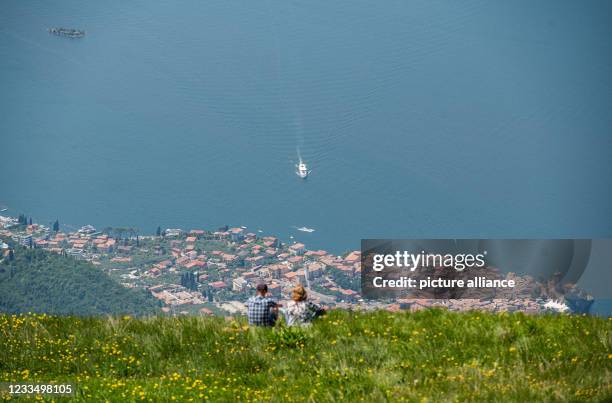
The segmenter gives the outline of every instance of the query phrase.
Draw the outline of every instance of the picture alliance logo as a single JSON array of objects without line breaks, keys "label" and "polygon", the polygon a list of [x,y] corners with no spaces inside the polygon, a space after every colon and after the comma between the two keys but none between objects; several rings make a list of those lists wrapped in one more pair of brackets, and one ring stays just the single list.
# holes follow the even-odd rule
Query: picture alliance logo
[{"label": "picture alliance logo", "polygon": [[423,251],[416,254],[405,251],[397,251],[393,254],[377,254],[373,255],[372,268],[374,271],[379,272],[386,268],[405,268],[413,272],[418,268],[423,267],[446,268],[453,268],[457,271],[461,271],[471,268],[483,268],[486,264],[485,258],[488,252],[476,254],[444,254],[438,253],[434,254]]}]

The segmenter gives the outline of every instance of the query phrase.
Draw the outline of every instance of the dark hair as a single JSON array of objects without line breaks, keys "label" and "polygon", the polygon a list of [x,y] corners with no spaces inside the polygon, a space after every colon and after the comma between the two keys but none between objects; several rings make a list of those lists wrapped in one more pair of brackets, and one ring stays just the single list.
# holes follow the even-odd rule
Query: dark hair
[{"label": "dark hair", "polygon": [[266,284],[265,283],[261,283],[257,285],[256,289],[259,293],[260,292],[264,293],[268,291],[268,288]]}]

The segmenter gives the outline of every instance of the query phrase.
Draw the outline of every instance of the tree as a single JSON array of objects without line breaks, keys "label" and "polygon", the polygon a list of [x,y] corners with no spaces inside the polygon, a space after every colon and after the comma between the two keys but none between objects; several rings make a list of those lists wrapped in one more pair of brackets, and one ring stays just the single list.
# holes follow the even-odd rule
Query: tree
[{"label": "tree", "polygon": [[120,240],[121,240],[123,236],[127,229],[120,227],[117,228],[113,228],[113,231],[115,235],[115,239]]},{"label": "tree", "polygon": [[57,233],[58,232],[59,232],[60,227],[59,222],[60,221],[56,220],[53,225],[53,231]]},{"label": "tree", "polygon": [[129,234],[129,238],[132,239],[136,238],[137,244],[138,246],[138,243],[139,229],[134,227],[128,227],[127,230]]},{"label": "tree", "polygon": [[156,232],[156,236],[160,237],[161,235],[161,228],[162,227],[158,226]]},{"label": "tree", "polygon": [[58,314],[82,315],[131,314],[150,314],[156,311],[157,302],[147,293],[127,289],[118,284],[99,269],[87,262],[38,249],[26,249],[18,248],[13,261],[8,262],[8,270],[0,271],[0,312],[6,313],[33,312],[44,312]]},{"label": "tree", "polygon": [[183,272],[181,275],[181,279],[180,281],[182,286],[190,290],[197,290],[197,283],[195,274],[192,272]]}]

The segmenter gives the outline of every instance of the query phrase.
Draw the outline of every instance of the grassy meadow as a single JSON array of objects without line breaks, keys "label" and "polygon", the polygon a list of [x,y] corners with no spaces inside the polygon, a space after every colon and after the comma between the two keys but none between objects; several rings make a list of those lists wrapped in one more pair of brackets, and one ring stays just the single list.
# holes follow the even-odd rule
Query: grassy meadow
[{"label": "grassy meadow", "polygon": [[[76,384],[77,392],[74,398],[52,398],[56,401],[322,401],[511,401],[522,402],[545,401],[612,401],[612,320],[585,316],[531,316],[520,314],[453,313],[441,310],[427,310],[415,313],[391,313],[383,311],[371,313],[330,312],[309,328],[291,329],[279,326],[273,329],[254,329],[247,326],[244,318],[164,317],[139,318],[123,317],[92,318],[39,315],[0,315],[0,382],[51,382]],[[0,398],[9,398],[5,391]]]}]

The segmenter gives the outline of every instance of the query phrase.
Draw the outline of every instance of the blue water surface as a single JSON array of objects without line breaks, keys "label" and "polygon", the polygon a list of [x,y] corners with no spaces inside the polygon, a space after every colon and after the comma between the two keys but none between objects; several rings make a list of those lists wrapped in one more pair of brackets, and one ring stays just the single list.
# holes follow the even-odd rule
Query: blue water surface
[{"label": "blue water surface", "polygon": [[[144,233],[163,227],[214,229],[225,224],[244,226],[339,253],[359,247],[360,238],[612,237],[612,47],[612,2],[603,0],[481,1],[248,0],[95,2],[71,0],[22,1],[4,0],[0,14],[0,204],[9,205],[11,214],[25,213],[46,224],[57,218],[69,228],[85,225],[138,227]],[[52,25],[83,29],[88,33],[84,39],[59,38],[46,32]],[[300,180],[294,173],[299,151],[313,171],[308,180]],[[317,230],[309,234],[295,230],[301,225]]]}]

